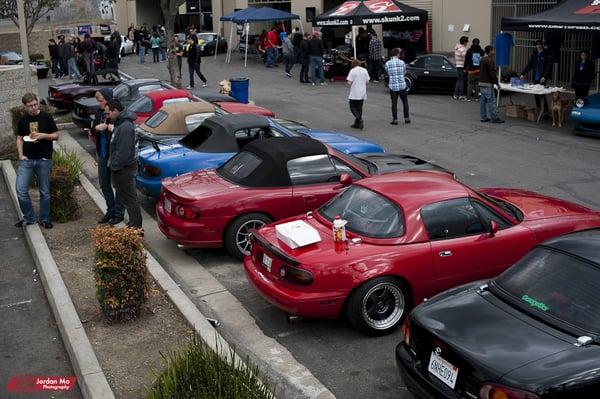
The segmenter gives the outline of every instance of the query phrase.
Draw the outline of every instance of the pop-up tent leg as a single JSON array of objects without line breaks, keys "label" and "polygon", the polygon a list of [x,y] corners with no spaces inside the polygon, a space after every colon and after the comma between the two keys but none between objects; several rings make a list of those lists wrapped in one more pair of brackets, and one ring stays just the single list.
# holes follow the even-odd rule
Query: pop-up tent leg
[{"label": "pop-up tent leg", "polygon": [[245,60],[244,65],[246,68],[247,64],[248,47],[249,33],[249,23],[247,23],[244,25],[245,33]]},{"label": "pop-up tent leg", "polygon": [[354,24],[351,28],[352,36],[353,47],[354,55],[354,59],[357,59],[356,39],[355,28]]},{"label": "pop-up tent leg", "polygon": [[227,63],[230,63],[231,57],[232,47],[233,35],[234,23],[232,20],[231,24],[230,37],[229,44],[229,48],[227,58]]}]

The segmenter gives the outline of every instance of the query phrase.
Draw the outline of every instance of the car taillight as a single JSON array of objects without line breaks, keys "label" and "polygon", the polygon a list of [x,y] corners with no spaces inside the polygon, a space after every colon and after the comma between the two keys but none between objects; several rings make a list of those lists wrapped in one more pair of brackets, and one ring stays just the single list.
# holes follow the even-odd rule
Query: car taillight
[{"label": "car taillight", "polygon": [[279,271],[279,274],[282,278],[291,283],[301,285],[308,285],[312,284],[313,280],[313,275],[309,272],[305,270],[291,266],[287,265],[282,265]]},{"label": "car taillight", "polygon": [[406,346],[409,347],[411,346],[410,326],[409,325],[408,319],[405,319],[404,323],[402,325],[402,332]]},{"label": "car taillight", "polygon": [[61,97],[61,92],[56,90],[52,90],[54,91],[51,91],[51,96],[55,98],[57,98]]},{"label": "car taillight", "polygon": [[161,174],[161,170],[160,168],[148,165],[144,165],[143,168],[143,174],[149,177],[159,177]]},{"label": "car taillight", "polygon": [[480,391],[480,398],[483,399],[539,399],[538,395],[530,392],[494,383],[484,383]]},{"label": "car taillight", "polygon": [[174,213],[178,216],[183,218],[192,220],[198,218],[200,214],[200,211],[196,208],[184,205],[176,205],[174,209],[175,211]]}]

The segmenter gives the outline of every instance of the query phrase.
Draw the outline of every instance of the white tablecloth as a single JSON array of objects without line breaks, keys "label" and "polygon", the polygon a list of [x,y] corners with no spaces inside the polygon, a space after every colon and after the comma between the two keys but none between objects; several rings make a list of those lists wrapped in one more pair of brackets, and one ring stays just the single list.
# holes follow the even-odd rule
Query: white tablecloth
[{"label": "white tablecloth", "polygon": [[565,92],[564,88],[560,87],[545,87],[542,85],[534,85],[516,86],[512,86],[506,83],[500,83],[501,90],[509,91],[519,93],[535,95],[545,95],[550,94],[554,92]]}]

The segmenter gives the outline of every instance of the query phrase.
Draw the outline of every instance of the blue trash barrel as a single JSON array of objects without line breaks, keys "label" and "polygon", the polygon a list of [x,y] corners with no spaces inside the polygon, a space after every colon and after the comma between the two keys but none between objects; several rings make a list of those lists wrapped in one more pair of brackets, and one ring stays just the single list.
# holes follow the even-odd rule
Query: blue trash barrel
[{"label": "blue trash barrel", "polygon": [[231,84],[231,90],[230,95],[240,102],[243,103],[248,103],[249,97],[249,77],[235,77],[229,79]]}]

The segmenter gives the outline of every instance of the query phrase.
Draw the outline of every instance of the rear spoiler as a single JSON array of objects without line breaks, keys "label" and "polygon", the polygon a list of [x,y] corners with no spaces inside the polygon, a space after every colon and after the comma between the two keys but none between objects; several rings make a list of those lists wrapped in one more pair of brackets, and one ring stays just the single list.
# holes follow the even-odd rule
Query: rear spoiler
[{"label": "rear spoiler", "polygon": [[270,243],[266,241],[263,237],[261,237],[256,229],[251,229],[249,233],[252,238],[257,241],[260,245],[268,250],[274,255],[279,258],[285,261],[288,265],[292,266],[296,266],[300,265],[300,262],[286,254],[278,248],[274,246]]},{"label": "rear spoiler", "polygon": [[160,146],[161,145],[169,147],[173,146],[174,145],[165,143],[158,139],[146,137],[139,138],[139,142],[145,141],[149,142],[156,151],[159,152],[161,151]]}]

